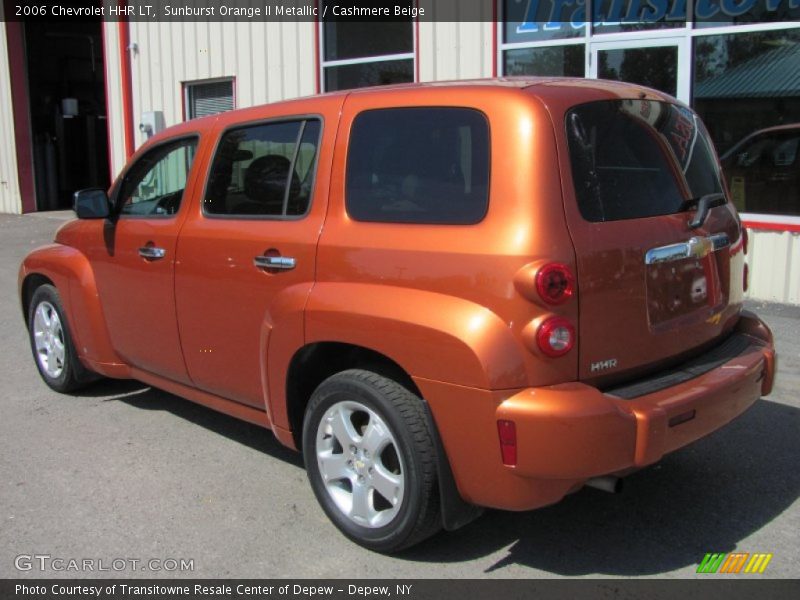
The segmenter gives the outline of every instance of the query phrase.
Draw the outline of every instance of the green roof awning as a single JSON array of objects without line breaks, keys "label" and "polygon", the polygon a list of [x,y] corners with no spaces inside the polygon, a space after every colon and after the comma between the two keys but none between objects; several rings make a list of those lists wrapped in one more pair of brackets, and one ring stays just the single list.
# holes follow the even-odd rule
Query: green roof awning
[{"label": "green roof awning", "polygon": [[758,98],[771,97],[785,97],[800,96],[800,43],[790,43],[761,54],[737,66],[727,70],[718,76],[711,77],[697,84],[694,90],[694,99]]}]

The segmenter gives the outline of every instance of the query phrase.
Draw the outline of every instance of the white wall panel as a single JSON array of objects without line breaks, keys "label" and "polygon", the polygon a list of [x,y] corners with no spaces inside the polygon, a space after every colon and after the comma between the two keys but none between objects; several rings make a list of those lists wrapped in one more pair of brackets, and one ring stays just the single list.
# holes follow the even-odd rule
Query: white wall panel
[{"label": "white wall panel", "polygon": [[6,27],[3,18],[3,3],[0,3],[0,213],[7,213],[20,214],[22,210],[21,198],[18,177],[11,91],[10,75],[7,50]]},{"label": "white wall panel", "polygon": [[[421,81],[435,81],[491,77],[494,58],[492,45],[494,26],[492,22],[492,6],[489,1],[482,5],[481,22],[420,21],[418,35],[420,77]],[[460,10],[458,0],[438,0],[433,5],[434,17],[439,10],[444,14],[458,16]]]},{"label": "white wall panel", "polygon": [[[139,146],[145,139],[137,128],[142,112],[163,111],[167,127],[179,123],[183,118],[182,83],[222,77],[235,77],[236,108],[313,94],[315,78],[314,24],[310,22],[267,23],[261,22],[130,22],[130,41],[136,50],[129,52],[132,76],[135,147]],[[109,117],[112,136],[111,151],[115,174],[124,166],[124,126],[122,118],[122,88],[117,23],[105,23],[107,92],[109,99]]]},{"label": "white wall panel", "polygon": [[749,245],[748,262],[750,271],[749,298],[782,303],[800,304],[800,234],[796,233],[749,229]]},{"label": "white wall panel", "polygon": [[[136,44],[137,50],[132,56],[133,105],[135,124],[143,112],[163,110],[167,127],[180,122],[183,116],[182,83],[221,77],[234,77],[237,108],[313,94],[315,73],[314,24],[310,22],[267,23],[259,22],[186,22],[164,23],[130,22],[130,42]],[[145,140],[136,127],[137,147]]]}]

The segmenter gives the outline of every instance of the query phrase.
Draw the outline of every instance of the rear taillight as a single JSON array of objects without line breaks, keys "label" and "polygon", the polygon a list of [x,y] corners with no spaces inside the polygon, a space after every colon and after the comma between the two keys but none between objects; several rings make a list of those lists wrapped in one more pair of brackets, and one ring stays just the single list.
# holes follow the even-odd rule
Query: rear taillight
[{"label": "rear taillight", "polygon": [[743,273],[743,292],[747,292],[749,285],[749,271],[748,264],[746,263],[744,264]]},{"label": "rear taillight", "polygon": [[570,351],[573,347],[575,342],[575,330],[571,323],[566,319],[561,317],[551,317],[543,322],[539,327],[537,333],[537,344],[540,350],[546,355],[552,357],[559,357],[564,355]]},{"label": "rear taillight", "polygon": [[542,300],[548,304],[556,305],[564,303],[571,298],[574,292],[574,278],[568,267],[561,263],[550,263],[541,267],[536,274],[536,286],[537,292]]},{"label": "rear taillight", "polygon": [[504,465],[511,466],[516,466],[517,462],[517,445],[515,423],[509,420],[498,420],[497,423],[502,460]]}]

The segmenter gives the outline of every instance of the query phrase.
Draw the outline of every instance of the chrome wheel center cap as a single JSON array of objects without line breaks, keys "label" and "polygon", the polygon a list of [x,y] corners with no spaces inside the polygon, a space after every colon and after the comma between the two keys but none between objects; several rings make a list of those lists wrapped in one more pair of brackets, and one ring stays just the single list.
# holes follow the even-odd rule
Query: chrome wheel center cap
[{"label": "chrome wheel center cap", "polygon": [[354,464],[355,468],[358,473],[358,474],[362,475],[366,472],[367,466],[366,462],[360,459],[355,459]]}]

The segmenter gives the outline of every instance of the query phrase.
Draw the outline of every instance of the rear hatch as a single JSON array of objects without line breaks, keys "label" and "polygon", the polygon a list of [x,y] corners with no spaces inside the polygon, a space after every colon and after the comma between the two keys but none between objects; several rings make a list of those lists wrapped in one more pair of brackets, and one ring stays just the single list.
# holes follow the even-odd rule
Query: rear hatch
[{"label": "rear hatch", "polygon": [[719,163],[705,128],[691,109],[662,101],[639,99],[598,100],[574,107],[564,114],[570,171],[565,177],[565,211],[576,254],[579,295],[579,379],[599,385],[610,384],[670,367],[718,343],[735,325],[742,303],[743,256],[740,223],[733,206],[725,198]]}]

